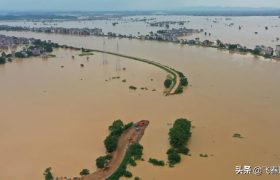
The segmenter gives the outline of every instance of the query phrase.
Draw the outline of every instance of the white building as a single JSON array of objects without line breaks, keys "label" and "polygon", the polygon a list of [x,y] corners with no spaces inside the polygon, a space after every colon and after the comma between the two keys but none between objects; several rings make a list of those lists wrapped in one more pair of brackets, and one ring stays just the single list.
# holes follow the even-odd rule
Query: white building
[{"label": "white building", "polygon": [[275,51],[276,56],[279,57],[280,57],[280,45],[277,45]]}]

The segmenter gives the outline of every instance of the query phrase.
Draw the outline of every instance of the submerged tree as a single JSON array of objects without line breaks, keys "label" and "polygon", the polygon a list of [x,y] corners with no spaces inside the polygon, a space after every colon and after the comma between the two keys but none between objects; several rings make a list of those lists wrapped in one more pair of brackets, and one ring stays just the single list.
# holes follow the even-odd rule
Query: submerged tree
[{"label": "submerged tree", "polygon": [[166,79],[164,82],[165,89],[166,88],[170,88],[170,87],[172,84],[172,80],[170,79]]},{"label": "submerged tree", "polygon": [[6,59],[4,57],[0,57],[0,64],[5,64],[6,63]]},{"label": "submerged tree", "polygon": [[45,176],[45,180],[54,180],[53,176],[51,172],[51,169],[53,168],[50,167],[46,169],[43,174]]},{"label": "submerged tree", "polygon": [[82,171],[80,173],[81,176],[85,176],[90,174],[90,171],[87,169],[82,169]]}]

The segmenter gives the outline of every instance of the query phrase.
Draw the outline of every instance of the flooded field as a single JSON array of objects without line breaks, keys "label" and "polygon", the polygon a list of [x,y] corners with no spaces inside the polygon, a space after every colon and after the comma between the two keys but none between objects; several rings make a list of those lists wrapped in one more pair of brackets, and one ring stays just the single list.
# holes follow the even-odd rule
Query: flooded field
[{"label": "flooded field", "polygon": [[[154,167],[146,161],[138,162],[138,166],[130,168],[134,176],[138,176],[145,180],[194,179],[278,179],[279,175],[274,176],[262,175],[257,178],[253,175],[235,175],[235,166],[242,165],[279,166],[280,160],[280,144],[276,141],[279,135],[280,79],[280,63],[244,55],[232,54],[227,52],[209,48],[182,46],[177,44],[121,39],[106,39],[106,50],[115,52],[118,40],[120,53],[153,60],[177,69],[188,76],[190,85],[182,95],[166,97],[162,95],[163,87],[162,83],[167,74],[158,68],[142,63],[126,59],[121,59],[121,67],[127,67],[126,71],[116,72],[116,57],[107,55],[109,65],[102,64],[103,55],[97,53],[87,61],[85,57],[77,57],[73,61],[70,57],[78,52],[60,50],[56,52],[57,58],[46,60],[36,58],[25,60],[18,60],[0,67],[0,82],[1,86],[0,103],[0,179],[43,179],[42,173],[46,167],[52,166],[55,176],[77,176],[83,167],[95,171],[95,158],[104,154],[103,140],[107,134],[107,127],[114,120],[119,118],[126,122],[146,119],[151,121],[141,142],[144,147],[144,159],[154,158],[166,160],[166,152],[169,147],[168,138],[168,132],[170,125],[176,118],[185,117],[192,121],[194,126],[191,141],[189,145],[191,156],[182,156],[182,162],[174,168],[162,167]],[[54,35],[31,33],[0,32],[1,34],[39,38],[73,46],[89,48],[102,49],[103,38]],[[132,92],[127,89],[130,84],[138,87],[147,86],[149,90]],[[104,81],[112,76],[121,76],[119,80]],[[239,133],[245,138],[241,139],[232,137],[234,133]],[[209,154],[209,158],[201,158],[199,154]],[[122,83],[121,79],[128,79],[126,83]],[[157,92],[152,92],[151,88],[156,88]],[[79,67],[81,63],[85,64],[84,68]]]},{"label": "flooded field", "polygon": [[[280,41],[276,39],[279,38],[280,26],[280,19],[276,16],[242,16],[232,17],[210,16],[193,16],[156,15],[152,16],[131,16],[108,20],[91,20],[69,21],[48,22],[46,21],[26,21],[22,20],[18,21],[0,21],[0,25],[20,26],[29,27],[48,27],[81,28],[101,28],[105,34],[112,32],[119,34],[132,35],[136,36],[141,35],[145,35],[158,30],[166,29],[166,27],[162,27],[150,26],[149,23],[167,21],[185,21],[184,25],[174,24],[170,24],[170,28],[180,28],[185,27],[191,29],[204,29],[203,33],[195,34],[183,38],[190,39],[194,39],[198,37],[202,40],[208,39],[209,40],[214,41],[218,39],[226,43],[238,43],[252,49],[257,45],[262,45],[274,47],[280,43]],[[145,17],[147,21],[142,21]],[[208,32],[206,37],[204,32]],[[115,25],[112,23],[118,23]],[[211,36],[208,36],[210,32]]]}]

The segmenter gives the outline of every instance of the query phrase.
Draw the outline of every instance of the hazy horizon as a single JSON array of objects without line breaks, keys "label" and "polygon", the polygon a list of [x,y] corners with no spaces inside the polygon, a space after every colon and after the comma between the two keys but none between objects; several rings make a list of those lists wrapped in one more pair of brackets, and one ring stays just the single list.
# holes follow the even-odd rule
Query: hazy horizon
[{"label": "hazy horizon", "polygon": [[165,11],[172,10],[180,10],[196,8],[261,8],[280,8],[279,0],[268,0],[264,1],[248,0],[237,0],[233,1],[227,0],[199,0],[195,1],[187,0],[126,0],[102,0],[104,1],[96,0],[59,0],[61,1],[53,0],[4,0],[1,4],[0,10],[3,11],[131,11],[135,10],[142,11],[161,10]]}]

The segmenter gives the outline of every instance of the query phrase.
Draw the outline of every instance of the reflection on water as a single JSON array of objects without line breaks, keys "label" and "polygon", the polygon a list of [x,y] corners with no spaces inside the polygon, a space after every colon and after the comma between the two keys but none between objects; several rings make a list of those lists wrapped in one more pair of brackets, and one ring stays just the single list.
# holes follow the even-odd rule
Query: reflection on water
[{"label": "reflection on water", "polygon": [[[141,142],[144,147],[144,156],[147,161],[150,157],[166,160],[166,151],[169,147],[168,138],[169,123],[180,117],[186,117],[190,119],[195,127],[193,131],[193,136],[189,145],[191,156],[183,157],[182,163],[174,168],[165,168],[154,167],[145,161],[139,162],[137,167],[130,169],[134,175],[146,180],[155,179],[179,179],[256,179],[253,175],[242,177],[236,176],[234,171],[235,165],[279,165],[280,155],[280,144],[275,140],[279,136],[280,78],[280,64],[276,62],[266,61],[261,58],[256,60],[252,55],[244,56],[214,49],[182,46],[171,43],[164,43],[123,39],[119,41],[120,53],[154,60],[180,70],[188,76],[191,85],[182,95],[166,97],[162,95],[162,82],[167,74],[156,67],[134,61],[121,59],[121,65],[128,69],[124,72],[115,72],[116,57],[110,55],[107,67],[102,65],[102,54],[96,54],[86,61],[86,57],[71,59],[72,51],[57,51],[58,57],[44,61],[37,59],[24,60],[6,64],[0,68],[0,82],[1,86],[0,103],[1,112],[0,117],[0,179],[26,179],[31,176],[39,180],[44,169],[49,166],[53,167],[55,175],[62,176],[76,176],[82,168],[95,169],[95,159],[100,155],[104,154],[103,140],[107,133],[107,128],[111,121],[120,118],[126,122],[147,119],[151,122]],[[39,34],[35,33],[10,33],[4,34],[40,38],[60,43],[81,47],[102,49],[102,38]],[[139,90],[130,93],[128,89],[128,85],[146,86],[150,89],[157,88],[156,92]],[[106,42],[108,51],[116,51],[116,40],[111,39]],[[124,84],[120,80],[104,81],[117,74],[128,81]],[[244,139],[231,138],[234,133],[241,133]],[[202,153],[214,156],[206,158],[198,157]],[[258,179],[267,179],[267,175],[263,175]],[[86,64],[84,68],[80,68],[80,63]],[[149,81],[152,77],[155,81]],[[276,176],[270,178],[276,180]],[[64,64],[64,68],[59,67]]]}]

